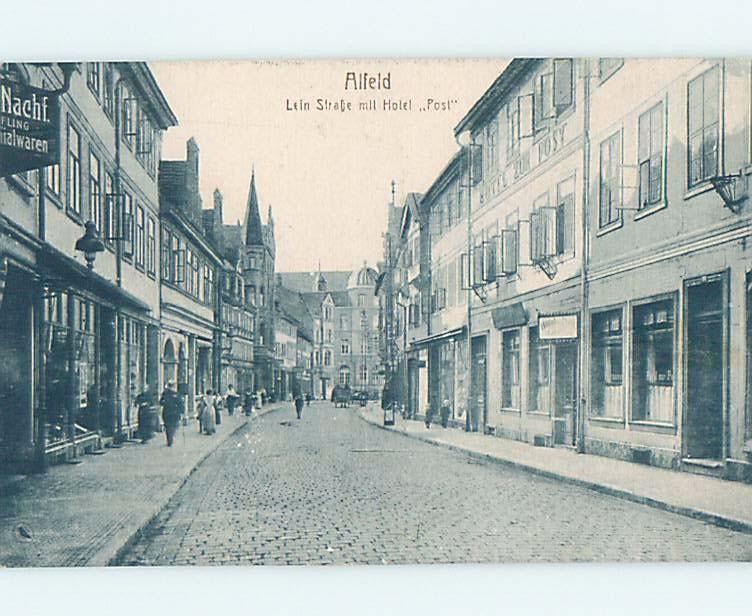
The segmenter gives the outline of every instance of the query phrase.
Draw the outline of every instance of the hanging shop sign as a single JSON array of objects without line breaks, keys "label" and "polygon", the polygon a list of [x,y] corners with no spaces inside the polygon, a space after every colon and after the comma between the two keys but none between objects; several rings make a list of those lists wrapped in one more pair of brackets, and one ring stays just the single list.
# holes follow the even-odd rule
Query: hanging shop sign
[{"label": "hanging shop sign", "polygon": [[0,78],[0,177],[44,167],[58,163],[60,158],[59,127],[59,94],[18,82]]},{"label": "hanging shop sign", "polygon": [[578,338],[578,319],[577,315],[558,315],[554,316],[542,316],[538,317],[539,337],[540,340],[564,339],[574,339]]}]

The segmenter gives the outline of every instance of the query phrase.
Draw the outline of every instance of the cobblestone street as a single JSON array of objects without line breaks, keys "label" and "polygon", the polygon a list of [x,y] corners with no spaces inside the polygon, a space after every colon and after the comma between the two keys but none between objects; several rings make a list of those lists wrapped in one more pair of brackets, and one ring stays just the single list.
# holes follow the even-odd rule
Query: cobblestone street
[{"label": "cobblestone street", "polygon": [[297,422],[291,409],[272,413],[233,436],[205,461],[119,562],[128,565],[217,564],[338,564],[548,561],[688,561],[752,559],[752,537],[519,471],[471,460],[460,454],[380,430],[358,419],[356,409],[334,409],[330,403],[319,403],[305,409],[303,419]]}]

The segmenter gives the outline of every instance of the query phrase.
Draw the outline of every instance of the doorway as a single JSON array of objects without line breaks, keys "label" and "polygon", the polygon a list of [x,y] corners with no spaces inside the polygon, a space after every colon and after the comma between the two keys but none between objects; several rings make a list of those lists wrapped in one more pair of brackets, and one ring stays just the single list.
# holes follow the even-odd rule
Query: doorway
[{"label": "doorway", "polygon": [[577,417],[577,386],[578,345],[574,343],[561,343],[553,345],[554,353],[554,399],[553,403],[554,445],[576,446]]},{"label": "doorway", "polygon": [[686,288],[686,345],[687,351],[685,440],[687,457],[714,460],[719,460],[723,458],[724,390],[725,379],[724,360],[725,355],[724,316],[723,312],[725,292],[723,279],[719,276],[688,284]]},{"label": "doorway", "polygon": [[474,337],[472,341],[471,364],[472,375],[471,380],[471,431],[478,431],[481,421],[485,429],[487,418],[487,364],[486,359],[487,351],[486,336]]}]

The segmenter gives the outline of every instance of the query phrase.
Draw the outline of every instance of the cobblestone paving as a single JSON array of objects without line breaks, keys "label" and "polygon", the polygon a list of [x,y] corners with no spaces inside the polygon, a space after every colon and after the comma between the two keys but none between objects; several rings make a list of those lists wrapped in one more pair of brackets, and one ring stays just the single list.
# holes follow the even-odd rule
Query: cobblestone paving
[{"label": "cobblestone paving", "polygon": [[335,409],[326,402],[305,409],[302,421],[297,421],[291,409],[264,417],[223,444],[195,473],[121,560],[124,565],[247,564],[370,564],[543,561],[665,561],[752,560],[752,535],[739,533],[497,465],[477,462],[466,456],[378,429],[358,419],[356,409]]}]

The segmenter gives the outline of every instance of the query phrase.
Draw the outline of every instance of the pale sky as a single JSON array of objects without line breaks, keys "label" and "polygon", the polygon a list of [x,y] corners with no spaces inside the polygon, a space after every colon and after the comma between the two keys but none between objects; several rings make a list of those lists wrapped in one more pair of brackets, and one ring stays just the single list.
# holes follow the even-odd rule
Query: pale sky
[{"label": "pale sky", "polygon": [[[452,129],[506,65],[506,60],[424,60],[155,62],[150,65],[180,124],[167,132],[163,152],[164,159],[184,159],[186,139],[194,136],[200,148],[200,182],[204,206],[211,206],[213,190],[218,187],[223,194],[225,223],[233,223],[244,214],[252,165],[256,171],[256,184],[265,223],[267,206],[272,204],[277,244],[276,271],[314,270],[320,261],[323,270],[352,269],[366,261],[373,266],[380,259],[392,178],[397,182],[397,204],[410,192],[424,192],[457,149]],[[390,75],[390,90],[344,90],[347,72]],[[348,112],[315,110],[318,98],[351,101],[354,110]],[[411,111],[383,111],[384,100],[412,100]],[[428,98],[452,102],[448,110],[421,111]],[[310,103],[309,111],[287,111],[288,104],[302,99]],[[359,102],[376,99],[377,111],[359,110]]]}]

